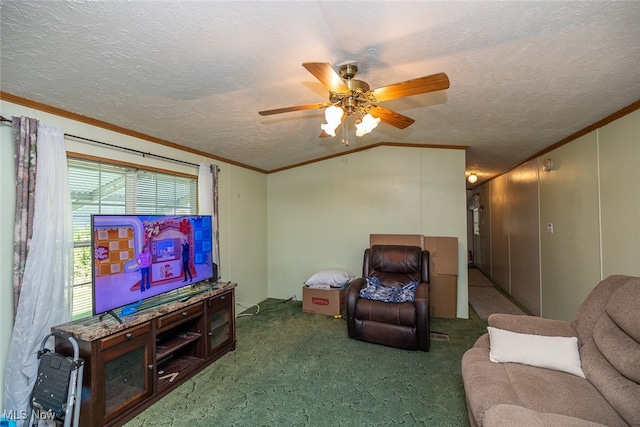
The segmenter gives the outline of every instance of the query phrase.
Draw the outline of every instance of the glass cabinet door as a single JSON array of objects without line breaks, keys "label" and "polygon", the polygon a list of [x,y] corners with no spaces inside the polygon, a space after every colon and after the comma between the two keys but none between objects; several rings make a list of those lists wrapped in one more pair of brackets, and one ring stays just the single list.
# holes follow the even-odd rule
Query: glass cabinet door
[{"label": "glass cabinet door", "polygon": [[151,337],[148,335],[139,337],[114,347],[103,353],[104,367],[103,379],[104,405],[104,422],[109,421],[128,409],[138,404],[152,394],[152,373],[153,369],[151,351]]},{"label": "glass cabinet door", "polygon": [[217,296],[209,299],[208,310],[208,322],[207,326],[208,342],[207,347],[209,356],[213,355],[217,350],[225,346],[233,341],[233,302],[232,293]]}]

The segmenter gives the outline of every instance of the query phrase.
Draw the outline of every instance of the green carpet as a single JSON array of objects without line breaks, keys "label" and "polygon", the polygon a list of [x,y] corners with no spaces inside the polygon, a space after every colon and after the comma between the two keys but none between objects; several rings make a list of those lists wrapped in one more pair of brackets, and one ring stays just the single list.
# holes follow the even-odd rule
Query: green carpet
[{"label": "green carpet", "polygon": [[430,352],[413,352],[348,339],[345,320],[302,312],[301,302],[269,299],[262,302],[257,316],[242,316],[237,318],[237,350],[229,353],[127,423],[127,427],[146,426],[383,426],[398,424],[436,426],[468,426],[468,421],[460,365],[462,355],[486,329],[486,324],[470,309],[471,320],[432,318],[432,330],[449,335],[449,340],[432,339]]}]

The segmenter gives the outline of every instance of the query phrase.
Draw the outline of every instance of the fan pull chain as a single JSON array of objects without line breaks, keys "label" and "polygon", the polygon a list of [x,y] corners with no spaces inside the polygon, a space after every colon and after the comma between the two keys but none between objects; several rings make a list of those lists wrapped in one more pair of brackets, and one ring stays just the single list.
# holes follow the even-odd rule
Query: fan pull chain
[{"label": "fan pull chain", "polygon": [[348,133],[348,117],[344,119],[344,124],[342,127],[342,137],[341,141],[343,145],[348,146],[349,146]]}]

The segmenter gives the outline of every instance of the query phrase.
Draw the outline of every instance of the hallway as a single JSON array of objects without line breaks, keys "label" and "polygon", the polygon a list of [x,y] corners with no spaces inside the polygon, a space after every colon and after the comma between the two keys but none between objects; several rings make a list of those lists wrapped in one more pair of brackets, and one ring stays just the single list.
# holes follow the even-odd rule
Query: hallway
[{"label": "hallway", "polygon": [[468,287],[469,303],[481,319],[487,320],[490,314],[497,313],[501,313],[521,315],[526,315],[526,313],[518,307],[499,291],[491,281],[478,269],[471,266],[468,270]]}]

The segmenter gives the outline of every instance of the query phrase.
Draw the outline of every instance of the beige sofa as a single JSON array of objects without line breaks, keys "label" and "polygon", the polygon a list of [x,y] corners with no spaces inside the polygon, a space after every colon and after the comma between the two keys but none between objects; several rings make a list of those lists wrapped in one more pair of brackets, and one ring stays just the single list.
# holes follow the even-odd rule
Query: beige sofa
[{"label": "beige sofa", "polygon": [[[489,317],[488,324],[494,334],[498,330],[502,334],[519,339],[540,339],[545,344],[563,341],[561,345],[575,343],[575,359],[584,377],[555,369],[562,368],[531,366],[538,363],[536,357],[526,363],[492,362],[489,357],[503,359],[513,351],[518,362],[518,351],[524,348],[520,344],[509,347],[500,335],[484,334],[462,357],[462,373],[470,421],[472,426],[640,426],[640,278],[625,276],[610,276],[595,287],[581,306],[571,323],[538,317],[495,314]],[[551,365],[572,351],[563,351],[560,357],[551,357]],[[538,347],[534,346],[527,350],[535,353]]]}]

